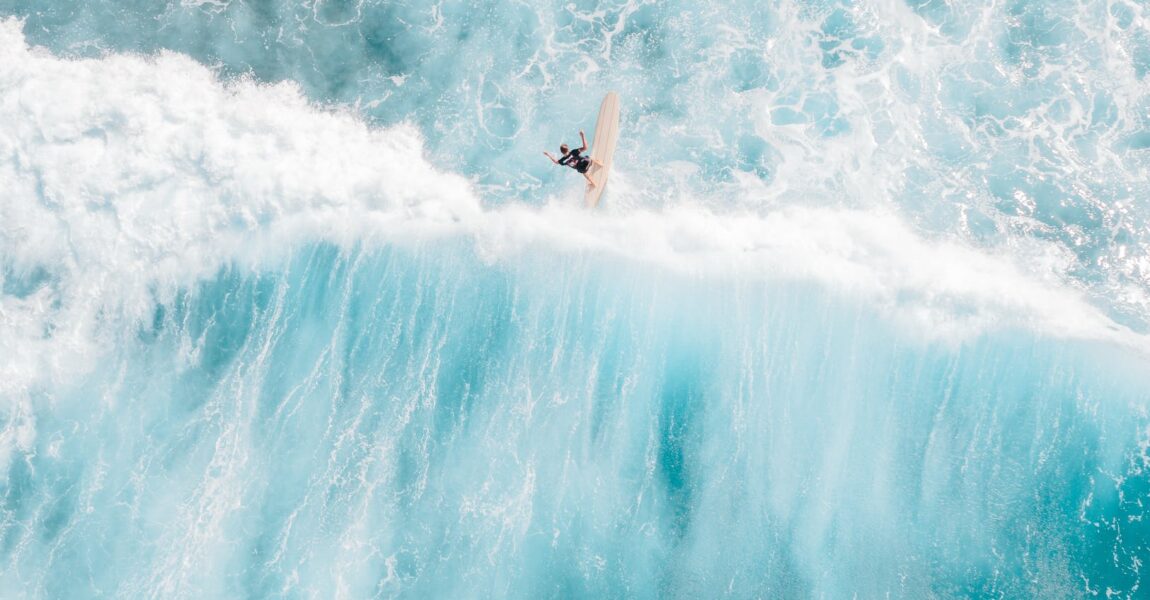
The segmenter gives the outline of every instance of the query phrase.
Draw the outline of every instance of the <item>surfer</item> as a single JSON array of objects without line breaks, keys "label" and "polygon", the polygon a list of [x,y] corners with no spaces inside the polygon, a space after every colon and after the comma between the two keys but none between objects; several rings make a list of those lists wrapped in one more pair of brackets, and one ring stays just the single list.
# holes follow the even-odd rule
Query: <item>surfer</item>
[{"label": "surfer", "polygon": [[561,158],[557,159],[547,151],[542,152],[553,162],[558,165],[571,167],[583,175],[587,181],[589,186],[594,187],[596,184],[587,173],[592,164],[602,167],[602,163],[588,156],[583,156],[582,153],[586,151],[588,146],[584,133],[581,129],[579,132],[582,144],[582,148],[570,149],[567,144],[561,144],[560,149],[562,154]]}]

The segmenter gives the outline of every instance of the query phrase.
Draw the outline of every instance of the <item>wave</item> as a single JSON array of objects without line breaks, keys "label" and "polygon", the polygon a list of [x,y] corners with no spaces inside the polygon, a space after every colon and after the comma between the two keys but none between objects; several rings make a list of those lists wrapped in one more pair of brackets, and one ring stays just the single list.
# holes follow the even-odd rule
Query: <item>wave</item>
[{"label": "wave", "polygon": [[1115,324],[1062,281],[1066,258],[1049,248],[1035,246],[1027,269],[954,240],[927,239],[894,215],[846,209],[790,207],[764,215],[742,211],[715,212],[703,202],[658,210],[628,207],[628,197],[642,192],[623,166],[612,185],[617,209],[598,214],[580,210],[565,196],[551,197],[542,209],[521,205],[485,207],[478,187],[460,175],[438,170],[426,159],[420,134],[409,125],[372,129],[352,112],[315,106],[293,84],[263,85],[246,78],[223,83],[211,69],[175,53],[68,60],[26,46],[19,21],[8,19],[0,29],[0,47],[9,59],[0,69],[4,87],[2,118],[7,122],[0,149],[12,158],[0,167],[10,195],[3,208],[4,314],[10,333],[3,348],[17,358],[4,368],[5,393],[26,388],[36,377],[57,378],[72,365],[88,364],[118,340],[117,326],[150,318],[156,304],[170,304],[176,293],[234,263],[259,268],[282,262],[299,244],[324,240],[343,245],[408,243],[444,235],[467,236],[478,252],[495,262],[535,244],[568,253],[592,252],[698,276],[810,280],[864,298],[924,337],[961,339],[998,326],[1033,327],[1048,334],[1110,340],[1145,350],[1147,339]]},{"label": "wave", "polygon": [[[6,20],[0,34],[0,183],[8,192],[0,210],[0,394],[3,398],[0,587],[46,597],[108,594],[213,597],[284,595],[550,596],[565,595],[1059,596],[1108,589],[1137,592],[1147,535],[1141,500],[1147,487],[1146,336],[1115,323],[1073,283],[1073,256],[1040,241],[992,254],[957,237],[924,232],[897,211],[784,204],[763,212],[752,195],[731,204],[697,190],[658,210],[645,200],[660,179],[624,165],[614,174],[608,211],[583,211],[574,188],[511,204],[461,169],[437,168],[419,126],[371,127],[353,110],[315,105],[294,85],[232,79],[176,53],[65,58],[27,44],[18,21]],[[771,194],[763,180],[752,178],[714,193]]]}]

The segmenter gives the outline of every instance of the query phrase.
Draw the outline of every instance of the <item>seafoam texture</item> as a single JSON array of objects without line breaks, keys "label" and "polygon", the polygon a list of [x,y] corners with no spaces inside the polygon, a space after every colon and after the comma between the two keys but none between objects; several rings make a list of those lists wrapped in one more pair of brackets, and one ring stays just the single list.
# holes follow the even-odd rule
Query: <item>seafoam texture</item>
[{"label": "seafoam texture", "polygon": [[[1150,491],[1147,166],[1147,12],[1139,3],[770,2],[766,3],[183,3],[1,2],[0,72],[0,597],[1070,597],[1097,594],[1138,597],[1148,542],[1143,500]],[[623,136],[603,211],[582,211],[577,176],[554,169],[538,152],[587,129],[605,89],[624,97]]]}]

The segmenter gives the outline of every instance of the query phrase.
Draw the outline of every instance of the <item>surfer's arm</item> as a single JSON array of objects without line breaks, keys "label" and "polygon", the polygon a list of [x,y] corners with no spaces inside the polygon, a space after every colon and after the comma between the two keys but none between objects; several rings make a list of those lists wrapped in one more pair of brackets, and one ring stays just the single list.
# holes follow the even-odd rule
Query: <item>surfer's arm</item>
[{"label": "surfer's arm", "polygon": [[559,164],[559,161],[552,155],[548,152],[543,150],[543,154],[549,158],[553,163],[558,164]]},{"label": "surfer's arm", "polygon": [[588,146],[587,143],[584,133],[581,129],[579,133],[582,143],[582,147],[580,150],[580,152],[586,151]]}]

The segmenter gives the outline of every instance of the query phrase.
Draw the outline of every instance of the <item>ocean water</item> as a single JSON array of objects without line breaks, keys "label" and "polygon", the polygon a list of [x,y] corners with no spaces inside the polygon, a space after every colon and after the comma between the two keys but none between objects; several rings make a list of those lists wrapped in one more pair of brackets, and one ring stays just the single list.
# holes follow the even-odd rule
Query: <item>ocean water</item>
[{"label": "ocean water", "polygon": [[[1143,0],[989,0],[545,1],[0,0],[0,598],[996,598],[1147,597],[1142,570],[1150,552],[1150,6]],[[540,155],[593,130],[599,100],[610,89],[622,97],[622,135],[602,207],[583,210],[581,178]]]}]

